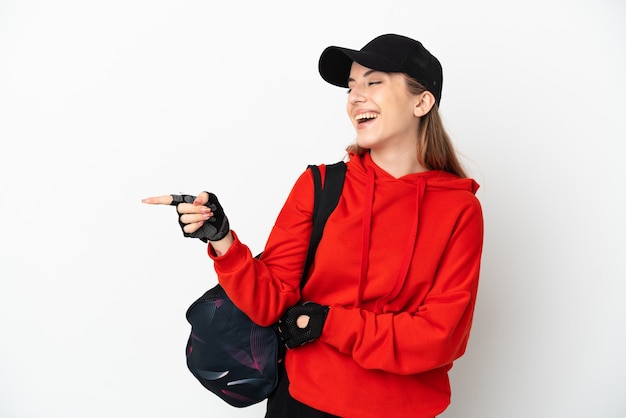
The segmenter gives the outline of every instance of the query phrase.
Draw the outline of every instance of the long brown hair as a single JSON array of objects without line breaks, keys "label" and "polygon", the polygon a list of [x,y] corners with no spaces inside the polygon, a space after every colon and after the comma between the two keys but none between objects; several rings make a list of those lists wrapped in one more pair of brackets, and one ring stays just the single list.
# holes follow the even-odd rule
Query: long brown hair
[{"label": "long brown hair", "polygon": [[[430,111],[422,117],[418,128],[417,157],[420,164],[426,168],[432,170],[443,170],[457,175],[462,178],[466,178],[467,174],[459,160],[450,137],[445,130],[440,116],[438,110],[438,105],[434,104]],[[426,91],[425,87],[411,77],[405,75],[408,89],[411,94],[418,95]],[[345,149],[350,153],[362,154],[367,150],[355,144],[352,144]]]}]

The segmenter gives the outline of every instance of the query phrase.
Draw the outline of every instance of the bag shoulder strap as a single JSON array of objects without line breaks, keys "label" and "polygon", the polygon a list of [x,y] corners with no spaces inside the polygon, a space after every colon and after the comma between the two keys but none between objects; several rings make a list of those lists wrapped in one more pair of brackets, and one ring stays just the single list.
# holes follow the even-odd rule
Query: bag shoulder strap
[{"label": "bag shoulder strap", "polygon": [[308,271],[313,260],[327,220],[337,205],[341,195],[347,168],[345,162],[341,161],[333,164],[326,165],[326,172],[324,184],[322,184],[320,171],[318,165],[309,165],[314,179],[314,197],[313,220],[313,228],[311,236],[301,283],[301,288],[303,288],[308,278]]}]

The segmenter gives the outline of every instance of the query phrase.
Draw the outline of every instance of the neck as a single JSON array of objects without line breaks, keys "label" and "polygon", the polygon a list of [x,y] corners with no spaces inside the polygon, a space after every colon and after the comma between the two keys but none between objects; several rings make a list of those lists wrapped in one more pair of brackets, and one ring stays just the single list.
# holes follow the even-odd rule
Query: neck
[{"label": "neck", "polygon": [[399,178],[410,174],[429,171],[419,163],[416,155],[416,151],[410,152],[382,152],[374,150],[370,150],[370,154],[372,159],[378,166],[391,175],[396,178]]}]

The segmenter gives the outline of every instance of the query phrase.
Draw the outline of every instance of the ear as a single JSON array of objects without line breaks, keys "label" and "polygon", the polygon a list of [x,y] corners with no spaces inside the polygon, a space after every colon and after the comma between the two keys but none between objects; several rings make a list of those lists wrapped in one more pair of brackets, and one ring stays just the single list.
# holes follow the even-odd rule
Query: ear
[{"label": "ear", "polygon": [[424,91],[424,92],[417,96],[415,105],[414,110],[414,115],[417,117],[421,117],[427,114],[431,109],[435,103],[435,99],[433,94],[428,91]]}]

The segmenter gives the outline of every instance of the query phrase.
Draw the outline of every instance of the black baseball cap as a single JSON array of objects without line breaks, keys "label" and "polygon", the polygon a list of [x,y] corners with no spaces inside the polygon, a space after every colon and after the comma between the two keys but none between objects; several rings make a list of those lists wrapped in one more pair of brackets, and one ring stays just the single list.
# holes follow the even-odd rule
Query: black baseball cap
[{"label": "black baseball cap", "polygon": [[327,47],[322,53],[319,60],[319,71],[323,79],[329,83],[341,87],[347,87],[352,61],[374,70],[386,72],[401,72],[406,74],[417,81],[433,94],[438,106],[441,99],[443,77],[441,63],[418,41],[398,34],[386,34],[377,37],[368,43],[360,50],[356,50],[334,46]]}]

